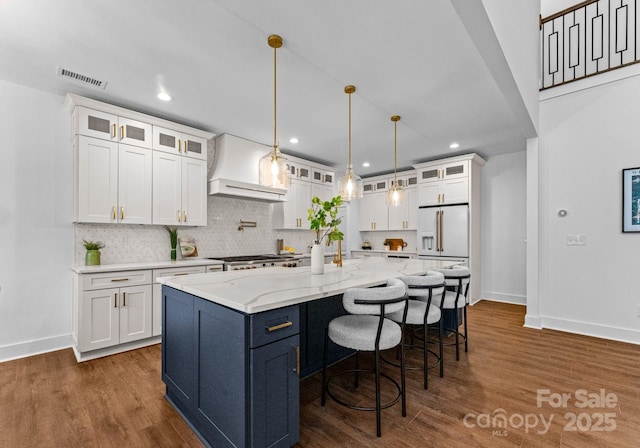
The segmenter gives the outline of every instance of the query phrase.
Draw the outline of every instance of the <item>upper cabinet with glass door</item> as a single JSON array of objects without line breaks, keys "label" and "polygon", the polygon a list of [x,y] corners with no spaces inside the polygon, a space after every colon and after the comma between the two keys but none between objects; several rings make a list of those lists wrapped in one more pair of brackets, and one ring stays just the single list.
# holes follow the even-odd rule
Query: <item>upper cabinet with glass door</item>
[{"label": "upper cabinet with glass door", "polygon": [[206,139],[183,133],[158,126],[153,126],[153,149],[170,153],[178,154],[203,160],[207,159],[207,141]]},{"label": "upper cabinet with glass door", "polygon": [[149,149],[152,147],[152,128],[151,124],[146,123],[128,118],[84,107],[78,107],[74,110],[73,117],[73,125],[72,134],[77,134]]}]

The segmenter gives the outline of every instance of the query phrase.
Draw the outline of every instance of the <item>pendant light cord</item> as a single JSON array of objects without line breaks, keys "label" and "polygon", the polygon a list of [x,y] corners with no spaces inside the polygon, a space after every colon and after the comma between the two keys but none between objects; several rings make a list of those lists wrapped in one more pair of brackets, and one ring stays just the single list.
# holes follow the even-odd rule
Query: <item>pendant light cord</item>
[{"label": "pendant light cord", "polygon": [[273,144],[274,154],[276,154],[277,142],[277,97],[276,92],[277,94],[276,85],[276,69],[277,65],[276,56],[277,48],[278,47],[274,46],[274,65],[273,69],[274,77],[274,119],[273,121],[274,125],[274,142]]},{"label": "pendant light cord", "polygon": [[394,187],[397,187],[397,121],[394,121]]},{"label": "pendant light cord", "polygon": [[351,144],[351,93],[349,93],[348,96],[348,168],[352,168]]}]

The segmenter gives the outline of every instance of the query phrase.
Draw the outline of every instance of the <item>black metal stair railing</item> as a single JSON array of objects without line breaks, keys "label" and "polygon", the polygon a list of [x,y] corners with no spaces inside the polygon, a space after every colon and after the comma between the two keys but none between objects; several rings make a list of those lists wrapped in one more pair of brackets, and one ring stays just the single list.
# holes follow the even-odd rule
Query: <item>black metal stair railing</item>
[{"label": "black metal stair railing", "polygon": [[541,20],[540,26],[541,46],[541,91],[553,87],[640,62],[640,37],[638,33],[638,15],[637,0],[589,0]]}]

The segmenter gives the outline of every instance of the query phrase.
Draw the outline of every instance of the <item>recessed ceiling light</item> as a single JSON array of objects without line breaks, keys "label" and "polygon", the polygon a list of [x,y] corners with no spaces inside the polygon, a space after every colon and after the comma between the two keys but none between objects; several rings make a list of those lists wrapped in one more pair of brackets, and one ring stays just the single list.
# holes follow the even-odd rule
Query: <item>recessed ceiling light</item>
[{"label": "recessed ceiling light", "polygon": [[370,163],[369,162],[365,162],[361,165],[364,167],[365,167],[365,168],[370,166]]},{"label": "recessed ceiling light", "polygon": [[291,137],[293,138],[290,138],[289,142],[293,144],[297,144],[299,141],[299,139],[295,137]]},{"label": "recessed ceiling light", "polygon": [[165,92],[161,92],[157,94],[157,98],[161,100],[162,101],[170,101],[174,98],[171,95]]},{"label": "recessed ceiling light", "polygon": [[450,144],[449,148],[451,149],[455,149],[459,148],[459,144],[460,143],[454,142]]}]

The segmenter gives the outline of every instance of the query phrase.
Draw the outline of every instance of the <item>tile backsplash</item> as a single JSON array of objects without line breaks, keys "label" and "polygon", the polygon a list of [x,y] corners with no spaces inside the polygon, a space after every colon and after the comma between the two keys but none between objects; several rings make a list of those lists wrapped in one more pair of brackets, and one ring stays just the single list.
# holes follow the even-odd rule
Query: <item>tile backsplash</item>
[{"label": "tile backsplash", "polygon": [[[307,252],[307,248],[313,241],[312,232],[301,230],[273,230],[273,208],[271,204],[248,200],[208,196],[208,225],[204,227],[179,227],[178,232],[179,237],[194,237],[198,250],[199,257],[208,257],[276,253],[276,239],[284,239],[284,244],[295,248],[297,252]],[[106,245],[101,251],[101,264],[109,264],[131,262],[162,261],[170,259],[170,247],[169,236],[164,226],[112,224],[76,224],[75,229],[76,239],[75,264],[84,264],[85,249],[80,243],[83,239],[101,241]],[[241,221],[255,221],[257,226],[239,231],[238,228]]]}]

